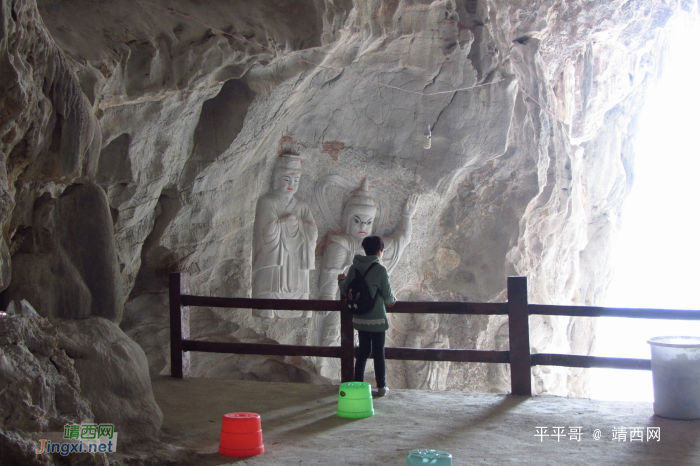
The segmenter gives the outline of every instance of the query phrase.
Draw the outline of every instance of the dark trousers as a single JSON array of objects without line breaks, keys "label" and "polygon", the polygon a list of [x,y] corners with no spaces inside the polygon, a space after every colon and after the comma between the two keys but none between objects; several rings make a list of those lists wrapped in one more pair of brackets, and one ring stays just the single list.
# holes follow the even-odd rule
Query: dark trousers
[{"label": "dark trousers", "polygon": [[358,330],[359,342],[359,355],[355,363],[355,375],[354,380],[358,382],[363,382],[366,363],[371,352],[373,355],[375,372],[376,378],[377,388],[381,388],[386,386],[385,351],[385,332],[370,332]]}]

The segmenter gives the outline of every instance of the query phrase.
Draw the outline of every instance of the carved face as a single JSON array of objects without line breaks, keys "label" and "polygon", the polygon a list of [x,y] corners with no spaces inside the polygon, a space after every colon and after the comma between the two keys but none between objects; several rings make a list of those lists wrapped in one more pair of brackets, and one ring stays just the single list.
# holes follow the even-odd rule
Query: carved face
[{"label": "carved face", "polygon": [[433,333],[437,332],[439,328],[439,324],[435,316],[431,315],[419,314],[414,314],[414,320],[417,328],[425,332]]},{"label": "carved face", "polygon": [[358,238],[363,238],[371,235],[373,230],[375,217],[376,213],[373,214],[365,212],[350,212],[348,221],[346,226],[347,230],[346,233]]},{"label": "carved face", "polygon": [[273,190],[279,194],[290,195],[295,194],[298,190],[300,175],[298,172],[287,172],[281,171],[276,173],[273,185]]}]

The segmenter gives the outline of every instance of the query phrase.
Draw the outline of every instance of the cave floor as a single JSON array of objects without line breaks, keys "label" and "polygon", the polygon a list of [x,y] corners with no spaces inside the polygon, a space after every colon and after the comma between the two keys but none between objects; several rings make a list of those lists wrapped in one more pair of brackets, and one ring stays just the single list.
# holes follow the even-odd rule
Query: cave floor
[{"label": "cave floor", "polygon": [[[616,402],[546,396],[522,397],[494,394],[408,390],[391,390],[387,397],[374,400],[375,417],[356,420],[345,419],[335,416],[338,386],[327,386],[218,379],[194,379],[178,380],[167,377],[157,377],[152,380],[155,397],[163,412],[163,441],[197,450],[197,465],[405,465],[407,451],[418,448],[435,448],[453,453],[453,465],[533,465],[672,464],[677,465],[700,464],[700,421],[681,421],[664,419],[654,415],[651,402]],[[222,414],[238,411],[256,412],[261,415],[265,454],[247,459],[226,458],[217,454]],[[647,440],[647,427],[659,427],[660,440]],[[568,435],[571,427],[581,427],[581,441],[571,440]],[[626,441],[613,440],[613,429],[625,428]],[[643,441],[631,440],[633,428],[642,428]],[[548,437],[537,437],[537,427],[547,427]],[[556,427],[563,427],[564,438],[552,437]],[[600,429],[602,436],[598,441],[594,439],[594,429]]]}]

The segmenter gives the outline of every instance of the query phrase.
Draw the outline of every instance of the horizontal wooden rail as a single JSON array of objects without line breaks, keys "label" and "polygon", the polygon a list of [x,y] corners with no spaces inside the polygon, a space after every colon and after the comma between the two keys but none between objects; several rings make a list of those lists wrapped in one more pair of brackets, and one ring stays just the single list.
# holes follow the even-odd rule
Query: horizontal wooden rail
[{"label": "horizontal wooden rail", "polygon": [[651,361],[647,359],[601,357],[578,355],[538,353],[531,355],[532,365],[543,365],[586,368],[608,368],[638,370],[651,370]]},{"label": "horizontal wooden rail", "polygon": [[[509,351],[492,351],[474,350],[452,349],[424,349],[393,347],[387,347],[385,350],[386,359],[399,360],[440,361],[463,362],[494,363],[510,363]],[[359,352],[359,348],[356,348],[356,357]]]},{"label": "horizontal wooden rail", "polygon": [[338,346],[307,346],[276,344],[241,343],[227,342],[216,342],[192,340],[182,340],[183,351],[192,351],[218,353],[252,354],[261,355],[298,356],[333,357],[333,358],[341,358],[341,348]]},{"label": "horizontal wooden rail", "polygon": [[392,313],[414,313],[437,314],[485,315],[508,315],[508,303],[502,303],[450,302],[410,302],[398,301],[394,306],[387,308],[387,312]]},{"label": "horizontal wooden rail", "polygon": [[[296,356],[307,356],[337,358],[341,358],[341,346],[306,346],[275,344],[238,343],[230,342],[216,342],[193,340],[182,340],[183,351],[191,351],[217,353],[252,354],[261,355]],[[490,351],[447,349],[424,349],[393,347],[385,347],[386,359],[399,360],[443,361],[462,362],[499,363],[509,363],[509,351]],[[360,348],[355,348],[356,358]]]},{"label": "horizontal wooden rail", "polygon": [[[247,309],[268,309],[322,311],[339,311],[339,301],[323,300],[294,300],[272,299],[237,298],[183,295],[180,298],[183,306],[193,306],[216,307]],[[408,302],[398,301],[395,306],[386,309],[389,313],[420,313],[443,314],[479,315],[508,315],[508,303],[477,303],[455,302]]]},{"label": "horizontal wooden rail", "polygon": [[645,309],[623,308],[596,307],[582,306],[566,306],[530,304],[529,309],[530,315],[544,315],[565,316],[588,317],[614,317],[656,319],[683,320],[700,320],[700,311],[694,310]]},{"label": "horizontal wooden rail", "polygon": [[325,300],[307,300],[273,299],[233,298],[204,296],[182,295],[181,300],[183,306],[192,306],[215,307],[249,309],[266,309],[310,311],[337,311],[341,308],[339,301]]}]

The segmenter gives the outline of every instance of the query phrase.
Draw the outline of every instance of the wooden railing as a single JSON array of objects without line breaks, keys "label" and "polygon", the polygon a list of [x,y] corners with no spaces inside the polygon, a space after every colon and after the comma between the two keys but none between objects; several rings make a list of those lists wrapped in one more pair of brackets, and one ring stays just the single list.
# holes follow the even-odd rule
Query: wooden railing
[{"label": "wooden railing", "polygon": [[[351,314],[343,310],[340,301],[314,300],[284,300],[195,296],[189,294],[189,275],[185,273],[171,273],[169,285],[171,344],[171,376],[177,378],[188,377],[190,365],[189,356],[190,351],[263,355],[328,357],[341,359],[341,380],[345,382],[353,379],[354,361],[358,348],[354,348],[354,333]],[[456,349],[425,349],[390,347],[385,349],[386,359],[403,360],[504,363],[510,364],[512,395],[531,395],[531,366],[548,365],[585,368],[606,368],[651,370],[650,360],[546,353],[531,354],[529,338],[529,315],[540,315],[591,317],[617,317],[659,319],[700,320],[700,311],[649,309],[632,309],[574,306],[562,306],[529,304],[527,298],[527,277],[508,277],[507,287],[508,303],[434,302],[398,302],[386,311],[394,313],[413,313],[479,315],[507,315],[509,319],[509,351]],[[254,309],[265,309],[311,311],[333,311],[341,313],[341,346],[316,346],[198,341],[190,339],[190,306]]]}]

